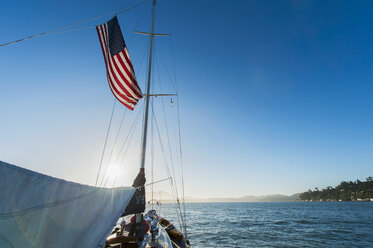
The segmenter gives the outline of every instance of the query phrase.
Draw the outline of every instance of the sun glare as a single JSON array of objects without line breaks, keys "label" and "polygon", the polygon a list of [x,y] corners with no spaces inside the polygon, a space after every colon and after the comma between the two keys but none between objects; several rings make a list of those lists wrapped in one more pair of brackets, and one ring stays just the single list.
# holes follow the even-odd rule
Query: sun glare
[{"label": "sun glare", "polygon": [[119,176],[120,171],[119,166],[118,164],[114,163],[113,163],[108,167],[107,172],[108,181],[112,181],[115,180],[116,177]]}]

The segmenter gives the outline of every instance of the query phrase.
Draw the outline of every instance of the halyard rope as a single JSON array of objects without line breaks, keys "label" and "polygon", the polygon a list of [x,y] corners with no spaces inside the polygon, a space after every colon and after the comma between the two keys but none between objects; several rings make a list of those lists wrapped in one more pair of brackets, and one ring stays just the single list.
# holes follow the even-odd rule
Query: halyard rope
[{"label": "halyard rope", "polygon": [[114,11],[98,16],[94,17],[81,21],[68,25],[54,29],[44,32],[26,37],[22,38],[21,39],[5,43],[0,45],[0,47],[2,47],[13,44],[17,43],[30,39],[43,36],[50,34],[57,33],[70,32],[88,29],[88,28],[92,28],[95,26],[91,26],[87,28],[78,29],[59,32],[57,32],[74,26],[75,26],[88,22],[101,18],[106,16],[116,14],[114,15],[119,15],[124,13],[132,9],[145,2],[147,0],[142,0],[120,11]]}]

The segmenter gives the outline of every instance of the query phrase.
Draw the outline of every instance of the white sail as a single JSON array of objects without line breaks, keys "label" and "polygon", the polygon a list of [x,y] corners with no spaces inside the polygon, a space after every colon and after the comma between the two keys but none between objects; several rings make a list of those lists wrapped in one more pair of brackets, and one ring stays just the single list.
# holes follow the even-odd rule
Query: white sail
[{"label": "white sail", "polygon": [[93,187],[66,181],[41,174],[0,161],[0,248],[24,247],[22,248],[36,247],[40,248],[47,247],[102,247],[106,238],[128,204],[135,190],[134,188],[116,188],[110,189]]}]

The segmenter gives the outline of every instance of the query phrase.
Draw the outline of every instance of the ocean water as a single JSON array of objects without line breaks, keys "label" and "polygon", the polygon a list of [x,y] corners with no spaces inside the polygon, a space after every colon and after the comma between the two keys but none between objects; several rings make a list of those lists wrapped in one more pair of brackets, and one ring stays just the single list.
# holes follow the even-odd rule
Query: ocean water
[{"label": "ocean water", "polygon": [[[373,202],[283,202],[279,203],[186,203],[187,221],[187,229],[192,247],[318,247],[373,247]],[[161,215],[177,223],[176,207],[171,204],[163,204],[160,210]]]}]

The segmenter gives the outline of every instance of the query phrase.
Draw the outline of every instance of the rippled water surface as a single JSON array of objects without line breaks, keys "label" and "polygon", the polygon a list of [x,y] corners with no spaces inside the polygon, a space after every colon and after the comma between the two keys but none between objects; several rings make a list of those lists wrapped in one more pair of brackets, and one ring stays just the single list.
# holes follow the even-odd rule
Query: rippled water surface
[{"label": "rippled water surface", "polygon": [[[291,202],[287,203],[186,203],[188,231],[192,247],[373,247],[373,202]],[[161,210],[161,215],[176,222],[175,206],[164,204]]]}]

